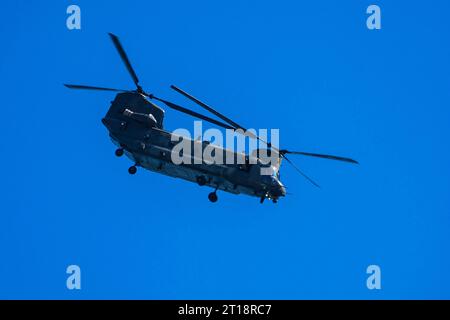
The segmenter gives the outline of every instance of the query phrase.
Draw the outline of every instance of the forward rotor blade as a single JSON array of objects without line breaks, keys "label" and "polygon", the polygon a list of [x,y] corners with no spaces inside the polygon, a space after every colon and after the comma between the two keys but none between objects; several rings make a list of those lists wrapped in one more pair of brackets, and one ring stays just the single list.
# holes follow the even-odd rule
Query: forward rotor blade
[{"label": "forward rotor blade", "polygon": [[307,156],[320,158],[333,160],[346,162],[355,164],[359,164],[357,161],[350,158],[343,157],[331,155],[319,154],[304,152],[298,152],[285,150],[281,150],[280,153],[285,154],[291,154]]},{"label": "forward rotor blade", "polygon": [[235,128],[237,129],[241,129],[245,131],[246,131],[246,129],[230,119],[222,114],[215,110],[211,107],[194,97],[181,89],[171,84],[171,88],[179,93],[183,95],[192,101],[196,103],[205,109],[218,117]]},{"label": "forward rotor blade", "polygon": [[245,134],[244,135],[254,139],[260,140],[262,142],[266,144],[268,144],[268,143],[260,138],[256,135],[250,132],[245,128],[227,117],[217,111],[203,102],[194,97],[181,89],[171,84],[171,88],[184,96],[202,107],[209,112],[215,115],[219,118],[227,123],[232,126],[234,130],[238,130],[239,129],[245,132]]},{"label": "forward rotor blade", "polygon": [[163,103],[168,107],[180,112],[187,114],[192,116],[206,121],[226,129],[230,129],[234,130],[235,128],[229,125],[216,120],[198,113],[168,101],[152,96],[152,98],[159,101]]},{"label": "forward rotor blade", "polygon": [[116,48],[119,54],[134,82],[138,89],[139,91],[141,88],[139,85],[139,80],[130,62],[126,53],[117,36],[111,33],[109,33],[114,45]]},{"label": "forward rotor blade", "polygon": [[91,90],[109,91],[118,92],[125,92],[129,90],[116,89],[112,88],[99,87],[82,85],[64,84],[65,87],[72,89]]},{"label": "forward rotor blade", "polygon": [[297,170],[303,177],[307,179],[310,183],[319,188],[321,188],[320,185],[319,185],[313,180],[303,172],[291,161],[284,155],[286,154],[281,154],[283,158]]}]

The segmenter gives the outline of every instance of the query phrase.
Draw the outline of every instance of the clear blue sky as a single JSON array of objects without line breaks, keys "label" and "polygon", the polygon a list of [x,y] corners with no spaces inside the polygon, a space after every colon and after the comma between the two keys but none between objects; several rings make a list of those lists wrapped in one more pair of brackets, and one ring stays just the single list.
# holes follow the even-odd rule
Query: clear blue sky
[{"label": "clear blue sky", "polygon": [[[373,1],[382,8],[382,31],[368,31],[365,11],[370,1],[199,1],[3,1],[1,2],[1,131],[0,298],[187,298],[236,298],[273,299],[326,298],[450,298],[449,256],[450,224],[450,54],[448,14],[449,1]],[[324,186],[321,190],[312,187],[289,166],[282,167],[282,178],[292,195],[276,204],[259,205],[258,199],[221,193],[215,205],[207,201],[208,190],[186,182],[140,170],[136,176],[128,176],[129,159],[114,157],[114,149],[101,122],[114,93],[71,91],[61,85],[66,82],[130,88],[134,87],[106,33],[119,35],[145,88],[170,100],[196,108],[168,88],[171,83],[183,87],[247,127],[280,129],[282,147],[307,151],[339,154],[359,159],[360,167],[317,159],[295,158],[296,163]],[[82,9],[82,31],[66,30],[66,7],[75,2]],[[82,269],[82,291],[66,290],[66,266],[77,263]],[[366,268],[373,263],[382,268],[382,291],[369,291],[366,287]],[[192,119],[167,109],[165,126],[169,129],[192,126]]]}]

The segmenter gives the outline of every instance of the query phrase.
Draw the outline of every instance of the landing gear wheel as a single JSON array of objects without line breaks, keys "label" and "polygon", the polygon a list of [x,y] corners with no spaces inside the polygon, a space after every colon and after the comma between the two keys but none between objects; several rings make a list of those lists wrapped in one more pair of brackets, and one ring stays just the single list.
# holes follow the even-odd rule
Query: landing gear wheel
[{"label": "landing gear wheel", "polygon": [[118,158],[119,157],[123,156],[124,152],[125,151],[121,148],[117,148],[119,149],[116,149],[115,154]]},{"label": "landing gear wheel", "polygon": [[136,174],[137,170],[137,167],[133,165],[134,166],[129,167],[128,172],[130,172],[128,173],[132,175]]},{"label": "landing gear wheel", "polygon": [[213,203],[217,202],[218,198],[217,193],[215,192],[211,192],[208,196],[209,201]]}]

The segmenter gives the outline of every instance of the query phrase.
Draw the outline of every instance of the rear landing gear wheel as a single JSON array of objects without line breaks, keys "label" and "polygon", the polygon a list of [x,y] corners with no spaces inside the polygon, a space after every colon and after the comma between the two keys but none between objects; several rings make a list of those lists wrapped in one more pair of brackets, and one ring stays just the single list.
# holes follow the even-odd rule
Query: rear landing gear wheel
[{"label": "rear landing gear wheel", "polygon": [[137,167],[133,165],[134,166],[129,167],[128,172],[130,172],[128,173],[132,175],[136,174],[137,170]]},{"label": "rear landing gear wheel", "polygon": [[218,201],[218,197],[216,192],[211,192],[208,196],[209,201],[213,203],[217,202]]},{"label": "rear landing gear wheel", "polygon": [[121,148],[117,148],[119,149],[116,149],[115,154],[118,158],[119,157],[123,156],[124,152],[125,151]]}]

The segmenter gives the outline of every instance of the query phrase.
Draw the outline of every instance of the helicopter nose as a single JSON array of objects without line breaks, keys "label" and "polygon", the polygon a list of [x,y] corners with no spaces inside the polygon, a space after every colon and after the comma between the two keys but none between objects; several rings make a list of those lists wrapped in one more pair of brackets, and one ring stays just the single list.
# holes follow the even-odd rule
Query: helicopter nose
[{"label": "helicopter nose", "polygon": [[286,196],[286,192],[287,194],[286,189],[284,186],[283,186],[281,186],[281,194],[282,196]]},{"label": "helicopter nose", "polygon": [[283,196],[283,198],[286,194],[286,188],[282,185],[280,185],[278,189],[278,196]]},{"label": "helicopter nose", "polygon": [[280,183],[278,183],[272,190],[271,194],[276,198],[281,197],[286,195],[286,188]]}]

